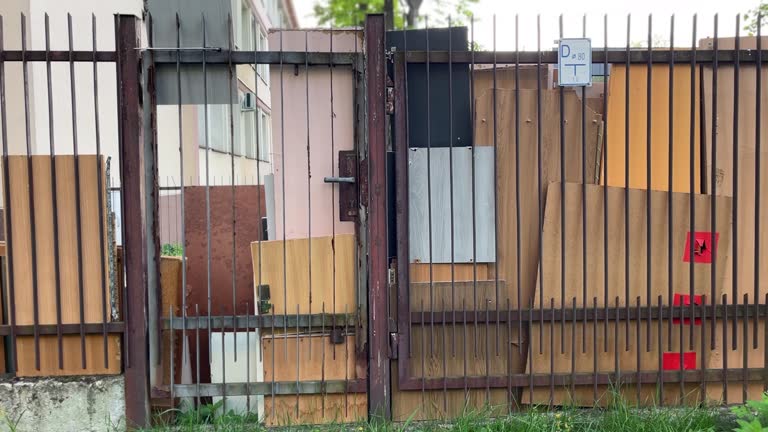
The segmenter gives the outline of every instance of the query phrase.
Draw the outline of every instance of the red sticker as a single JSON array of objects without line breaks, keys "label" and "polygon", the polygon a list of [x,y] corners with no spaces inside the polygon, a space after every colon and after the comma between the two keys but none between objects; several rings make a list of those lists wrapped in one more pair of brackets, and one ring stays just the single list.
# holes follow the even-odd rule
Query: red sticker
[{"label": "red sticker", "polygon": [[[712,252],[716,250],[719,237],[719,233],[705,232],[693,232],[693,262],[699,263],[712,264]],[[691,262],[691,232],[688,232],[686,240],[683,258],[684,262]]]},{"label": "red sticker", "polygon": [[[662,358],[664,370],[681,370],[681,356],[679,352],[664,352]],[[692,351],[682,353],[682,370],[691,370],[696,369],[696,352]]]},{"label": "red sticker", "polygon": [[[673,297],[673,306],[691,306],[691,296],[688,294],[683,294],[675,293]],[[704,301],[704,296],[700,295],[693,295],[693,305],[701,305]],[[672,318],[672,324],[681,324],[681,319],[679,318]],[[694,325],[701,325],[701,318],[694,318]],[[682,320],[683,324],[690,324],[690,318],[683,318]]]}]

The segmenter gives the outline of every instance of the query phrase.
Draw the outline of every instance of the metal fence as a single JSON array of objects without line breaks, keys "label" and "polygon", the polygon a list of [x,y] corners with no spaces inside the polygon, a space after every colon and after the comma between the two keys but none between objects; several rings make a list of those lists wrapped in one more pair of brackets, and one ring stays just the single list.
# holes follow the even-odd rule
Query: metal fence
[{"label": "metal fence", "polygon": [[[368,16],[364,30],[277,31],[267,35],[227,17],[225,27],[162,12],[145,18],[149,46],[141,48],[139,19],[121,15],[115,19],[115,51],[98,51],[95,18],[91,50],[75,51],[69,21],[69,50],[50,50],[46,19],[46,50],[27,50],[26,20],[22,18],[20,50],[0,49],[0,113],[2,125],[6,258],[1,329],[7,371],[17,376],[125,373],[128,422],[148,425],[150,407],[215,404],[221,412],[257,413],[268,425],[353,421],[379,415],[397,420],[443,418],[491,405],[499,413],[541,404],[594,406],[619,395],[637,404],[735,403],[762,393],[768,376],[765,255],[761,215],[764,163],[762,38],[739,37],[742,22],[736,17],[734,38],[718,38],[718,17],[714,18],[714,37],[699,40],[694,16],[689,49],[675,45],[675,17],[669,21],[669,47],[656,47],[649,16],[646,48],[633,48],[628,17],[626,47],[609,49],[607,16],[600,30],[606,46],[591,49],[592,87],[558,87],[558,51],[543,48],[539,29],[535,51],[519,50],[519,20],[515,17],[515,51],[497,51],[495,39],[491,51],[477,50],[473,27],[385,32],[383,16]],[[109,65],[117,97],[104,104],[102,63]],[[34,82],[46,83],[46,97],[29,95],[31,63],[45,66],[32,74]],[[81,96],[80,64],[90,67],[93,91]],[[65,99],[57,98],[60,74],[66,78]],[[591,37],[585,18],[581,37]],[[115,130],[100,127],[108,117]]]},{"label": "metal fence", "polygon": [[[390,307],[396,320],[397,390],[420,391],[422,405],[416,417],[440,417],[488,404],[514,409],[530,404],[591,406],[610,403],[616,395],[640,404],[733,403],[758,396],[766,386],[765,313],[766,283],[759,270],[765,267],[761,221],[762,122],[762,64],[765,60],[761,37],[740,37],[742,22],[736,17],[734,38],[718,39],[718,16],[714,17],[714,37],[700,40],[694,15],[689,49],[676,46],[674,16],[668,21],[669,48],[654,47],[653,19],[648,16],[646,48],[633,48],[627,16],[625,49],[592,48],[593,87],[557,86],[559,50],[543,50],[539,31],[536,51],[497,52],[494,28],[494,51],[475,51],[473,24],[468,41],[455,34],[439,39],[440,29],[404,33],[393,56],[394,127],[392,131],[396,162],[397,294]],[[407,397],[393,394],[394,418],[408,419]],[[609,41],[607,15],[598,34],[589,34],[585,16],[581,37],[600,36]],[[514,17],[515,49],[519,21]]]}]

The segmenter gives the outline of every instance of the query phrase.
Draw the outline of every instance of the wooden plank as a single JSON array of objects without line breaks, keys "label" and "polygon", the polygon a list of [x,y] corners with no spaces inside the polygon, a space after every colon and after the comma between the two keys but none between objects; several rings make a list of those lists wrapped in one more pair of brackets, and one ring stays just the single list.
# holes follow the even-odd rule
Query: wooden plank
[{"label": "wooden plank", "polygon": [[[515,90],[496,90],[496,110],[495,129],[493,113],[494,95],[493,90],[488,90],[476,99],[476,144],[481,145],[493,145],[495,132],[497,151],[497,166],[504,168],[497,171],[498,240],[498,277],[508,282],[513,307],[517,307],[517,294],[515,290],[519,284],[521,293],[520,302],[525,306],[530,303],[536,283],[539,252],[539,207],[543,213],[548,183],[560,180],[560,121],[558,115],[547,115],[540,123],[537,116],[537,90],[519,90],[519,116],[519,175],[515,174],[516,161],[515,150],[517,145],[515,131],[516,115]],[[582,179],[581,102],[575,92],[566,89],[564,93],[566,149],[564,170],[566,181],[578,182]],[[597,160],[598,132],[602,117],[588,108],[584,114],[586,124],[584,149],[585,169],[584,176],[587,183],[594,183]],[[560,105],[559,90],[544,90],[541,94],[541,109],[543,113],[558,113]],[[518,191],[519,195],[520,228],[519,283],[518,278],[517,226]],[[541,172],[538,171],[538,131],[541,127]],[[542,183],[537,182],[540,174]]]},{"label": "wooden plank", "polygon": [[356,310],[356,244],[354,235],[338,235],[334,237],[319,237],[308,239],[296,239],[284,241],[269,241],[261,242],[261,267],[259,267],[259,242],[251,243],[254,273],[254,286],[259,284],[258,268],[261,268],[261,284],[270,286],[271,301],[275,314],[297,314],[320,313],[324,303],[326,312],[344,313],[345,310],[350,313]]},{"label": "wooden plank", "polygon": [[[84,272],[80,276],[78,266],[74,155],[56,156],[57,181],[56,186],[58,210],[57,214],[59,250],[59,265],[62,323],[80,323],[79,280],[83,280],[83,315],[86,323],[100,323],[106,307],[107,320],[111,320],[110,296],[106,293],[109,285],[102,285],[102,274],[108,272],[108,262],[101,263],[101,246],[108,248],[106,233],[106,208],[103,212],[105,232],[103,238],[99,230],[99,195],[107,192],[98,190],[97,175],[102,175],[102,187],[106,186],[104,162],[93,155],[80,155],[80,198],[82,255]],[[39,324],[56,324],[56,301],[55,258],[53,244],[53,223],[54,219],[51,182],[51,156],[32,156],[32,164],[35,201],[34,222],[31,216],[27,170],[27,158],[23,156],[9,156],[11,213],[13,235],[14,281],[16,301],[15,309],[17,324],[34,324],[33,306],[32,275],[31,223],[35,223]],[[103,353],[104,345],[101,335],[86,336],[86,353],[87,367],[83,370],[80,363],[81,353],[79,335],[63,338],[64,369],[58,369],[57,337],[45,336],[40,339],[41,371],[35,370],[34,342],[32,338],[19,338],[18,360],[19,368],[18,375],[47,375],[119,373],[121,369],[119,354],[119,335],[108,335],[109,367],[104,369]]]},{"label": "wooden plank", "polygon": [[493,148],[487,147],[462,147],[454,148],[412,148],[408,153],[409,165],[409,218],[408,225],[409,235],[410,261],[440,263],[495,262],[494,218]]},{"label": "wooden plank", "polygon": [[[162,316],[168,317],[172,308],[175,317],[180,319],[180,306],[179,302],[182,285],[182,272],[183,262],[181,257],[162,256],[160,260],[160,286],[162,294]],[[181,340],[182,332],[177,331],[174,337],[174,343],[172,347],[171,342],[171,335],[170,331],[163,331],[162,359],[163,367],[163,384],[170,385],[171,383],[170,367],[171,361],[171,350],[173,350],[175,369],[174,383],[179,383],[181,367]]]},{"label": "wooden plank", "polygon": [[[699,74],[697,70],[693,102],[691,92],[691,65],[678,65],[674,67],[673,122],[673,176],[671,190],[675,192],[690,192],[691,186],[690,155],[693,147],[694,167],[693,177],[695,193],[701,191],[700,148],[700,105]],[[625,119],[627,71],[625,65],[617,64],[612,67],[608,83],[608,102],[606,148],[605,171],[601,185],[625,187]],[[670,190],[668,173],[669,155],[669,68],[665,65],[654,65],[652,69],[651,92],[651,188],[655,190]],[[631,65],[630,70],[629,105],[629,188],[646,188],[647,180],[646,166],[647,134],[647,69],[645,65]],[[694,102],[693,146],[691,145],[691,106]]]},{"label": "wooden plank", "polygon": [[[411,282],[430,282],[430,266],[432,274],[432,281],[451,281],[451,264],[446,264],[411,263],[409,271]],[[489,265],[480,263],[474,264],[463,264],[459,263],[453,265],[453,275],[454,281],[471,281],[476,280],[480,281],[488,279]]]},{"label": "wooden plank", "polygon": [[[754,295],[756,287],[759,294],[759,302],[763,303],[768,290],[768,278],[762,273],[757,288],[755,282],[755,247],[760,249],[760,268],[768,268],[768,231],[762,229],[755,234],[755,216],[757,199],[755,185],[757,155],[755,130],[758,121],[763,125],[768,124],[768,111],[763,109],[760,120],[756,115],[756,69],[753,65],[741,64],[739,75],[739,100],[736,108],[734,97],[735,68],[729,65],[718,65],[718,86],[714,87],[712,66],[704,66],[702,71],[704,143],[706,158],[705,187],[708,193],[729,197],[738,196],[734,229],[738,227],[736,238],[735,273],[732,265],[726,269],[726,278],[736,282],[736,288],[729,296],[737,295],[736,301],[743,302],[743,294],[748,294],[751,302],[755,302]],[[723,332],[718,330],[715,349],[712,353],[710,367],[719,368],[724,366],[724,357],[728,357],[728,367],[742,367],[744,352],[743,333],[743,320],[733,320],[728,327],[728,346],[733,342],[732,326],[736,327],[737,348],[723,346]],[[747,367],[763,367],[765,354],[764,319],[758,321],[758,347],[752,345],[754,320],[748,321]],[[743,401],[742,382],[728,384],[727,399],[723,386],[708,386],[708,398],[715,400],[721,399],[728,403],[739,403]],[[768,147],[763,143],[759,157],[762,177],[768,174]],[[747,399],[757,399],[764,388],[762,383],[747,383]],[[757,37],[742,37],[740,41],[741,49],[757,49]],[[734,38],[718,38],[718,49],[735,49]],[[768,208],[768,193],[763,186],[759,200],[762,216]],[[713,158],[713,108],[715,91],[717,95],[717,110],[715,118],[716,152]],[[768,106],[768,94],[763,86],[761,97],[761,106]],[[709,49],[713,48],[713,39],[702,39],[700,46]],[[768,142],[768,128],[762,127],[761,132],[761,143]],[[764,86],[768,79],[768,71],[764,67],[761,78]],[[738,174],[734,170],[734,157],[738,153]],[[734,143],[734,129],[738,134],[738,148]],[[738,125],[734,122],[734,113],[738,107]],[[763,37],[763,47],[768,46],[768,37]],[[711,185],[713,175],[715,179],[714,192]]]},{"label": "wooden plank", "polygon": [[63,369],[59,369],[58,358],[58,344],[56,336],[40,336],[40,370],[35,369],[35,352],[34,339],[30,337],[17,337],[18,370],[15,375],[21,377],[46,376],[99,375],[115,375],[121,373],[121,338],[116,335],[108,335],[107,346],[109,361],[108,367],[104,367],[104,347],[102,335],[85,335],[86,361],[86,368],[82,368],[80,348],[81,344],[80,335],[64,335],[63,340]]},{"label": "wooden plank", "polygon": [[[329,335],[282,334],[262,337],[262,355],[264,372],[263,381],[268,382],[320,380],[350,380],[356,378],[355,363],[355,335],[346,336],[345,343],[338,345],[331,344]],[[365,394],[336,394],[332,395],[309,395],[265,397],[265,416],[268,425],[279,425],[305,423],[329,423],[339,421],[356,421],[364,419],[367,415],[367,398]]]},{"label": "wooden plank", "polygon": [[[475,283],[474,281],[442,282],[423,282],[411,283],[409,292],[410,298],[411,312],[417,312],[423,310],[427,312],[434,311],[471,310],[484,311],[487,303],[489,310],[496,311],[496,298],[495,289],[499,288],[499,308],[506,310],[507,301],[511,302],[505,281],[501,280],[497,284],[495,280],[480,280]],[[457,321],[462,317],[456,317]]]},{"label": "wooden plank", "polygon": [[[561,244],[560,199],[560,185],[553,185],[548,192],[543,238],[542,284],[538,285],[536,294],[547,308],[554,297],[556,309],[564,302],[566,308],[571,307],[575,297],[577,307],[590,306],[595,296],[599,307],[607,304],[604,298],[607,289],[608,306],[613,306],[618,296],[620,306],[635,306],[638,298],[644,307],[648,304],[648,289],[652,304],[657,305],[657,297],[661,295],[666,306],[671,303],[668,292],[687,294],[691,291],[690,264],[683,259],[688,231],[714,231],[719,233],[715,264],[694,264],[693,292],[711,298],[711,265],[716,265],[715,294],[730,291],[730,281],[724,277],[730,258],[731,199],[725,197],[717,199],[717,226],[712,228],[710,218],[710,196],[694,195],[695,221],[691,228],[689,194],[672,193],[672,240],[668,235],[668,193],[655,191],[650,194],[651,217],[651,282],[647,281],[647,249],[646,190],[629,190],[629,252],[628,297],[625,291],[625,243],[624,208],[625,192],[623,188],[608,188],[608,221],[603,219],[603,187],[588,184],[586,191],[587,225],[587,260],[586,286],[582,285],[583,247],[581,206],[583,197],[580,184],[565,184],[565,243]],[[531,333],[533,357],[528,369],[534,373],[571,373],[571,338],[575,337],[578,358],[575,362],[575,372],[593,372],[592,352],[597,348],[598,372],[614,372],[616,360],[622,371],[637,370],[637,355],[640,348],[640,370],[658,370],[658,322],[651,323],[651,339],[648,345],[645,323],[630,323],[629,339],[625,339],[626,323],[621,322],[617,334],[613,322],[608,325],[607,340],[603,331],[604,324],[599,323],[597,341],[592,338],[592,323],[587,323],[585,354],[581,354],[583,324],[566,323],[562,331],[560,323],[532,325]],[[702,366],[702,356],[709,359],[709,353],[701,351],[701,326],[683,325],[682,330],[686,351],[690,331],[695,332],[693,349],[698,355],[697,368]],[[554,400],[559,403],[593,404],[592,388],[567,397],[567,392],[557,388]],[[670,322],[664,321],[662,335],[670,351],[680,351],[679,325],[674,325],[672,342],[665,339]],[[533,401],[526,392],[527,402],[549,403],[548,392],[534,392]],[[565,256],[565,295],[561,294],[561,258]],[[607,287],[604,280],[604,252],[607,246],[609,258]],[[672,266],[672,280],[667,279],[670,254]],[[608,244],[604,243],[603,228],[608,225]],[[639,329],[641,343],[638,348],[636,341]],[[615,343],[619,344],[617,359],[614,352]],[[550,342],[558,349],[550,353]],[[562,341],[565,349],[560,351]]]}]

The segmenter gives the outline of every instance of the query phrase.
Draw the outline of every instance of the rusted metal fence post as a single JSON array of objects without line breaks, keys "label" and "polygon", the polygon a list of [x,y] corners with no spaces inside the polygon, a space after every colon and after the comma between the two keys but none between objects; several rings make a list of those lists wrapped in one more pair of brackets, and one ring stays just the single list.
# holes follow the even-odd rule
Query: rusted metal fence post
[{"label": "rusted metal fence post", "polygon": [[123,241],[126,282],[125,314],[126,326],[124,344],[126,416],[126,424],[130,427],[145,427],[149,425],[150,415],[149,403],[150,399],[147,311],[149,265],[147,236],[152,232],[148,230],[147,205],[149,192],[146,188],[147,172],[147,158],[154,157],[145,151],[144,134],[144,102],[142,94],[140,51],[140,21],[137,17],[128,15],[115,15],[117,53],[119,153],[120,159],[121,205],[124,226]]},{"label": "rusted metal fence post", "polygon": [[388,288],[386,186],[386,129],[385,106],[385,38],[384,15],[367,15],[365,26],[366,56],[367,136],[368,165],[369,171],[368,205],[369,213],[369,264],[368,351],[369,413],[371,418],[390,418],[390,369],[388,335]]}]

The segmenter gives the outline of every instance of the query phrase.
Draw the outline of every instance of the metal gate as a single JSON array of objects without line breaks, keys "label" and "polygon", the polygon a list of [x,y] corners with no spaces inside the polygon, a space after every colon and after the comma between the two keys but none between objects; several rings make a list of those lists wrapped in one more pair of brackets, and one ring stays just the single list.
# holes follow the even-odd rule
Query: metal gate
[{"label": "metal gate", "polygon": [[[558,87],[558,50],[542,47],[539,18],[536,51],[519,51],[518,17],[514,18],[515,52],[496,51],[495,30],[492,51],[475,50],[474,24],[467,29],[429,29],[401,33],[390,54],[394,120],[392,132],[396,182],[396,294],[390,307],[396,326],[392,334],[397,365],[392,406],[394,419],[408,419],[415,401],[421,402],[414,418],[440,418],[489,405],[507,411],[530,405],[607,405],[617,396],[637,404],[732,403],[756,397],[764,389],[768,363],[766,352],[766,282],[760,270],[766,266],[760,217],[765,163],[762,64],[765,60],[761,37],[739,37],[741,23],[736,16],[734,38],[718,38],[718,17],[714,16],[714,37],[698,40],[695,15],[685,43],[676,42],[674,16],[663,25],[669,36],[668,48],[654,47],[654,20],[648,17],[646,47],[635,49],[629,30],[636,22],[627,17],[625,48],[592,47],[592,87]],[[561,15],[559,35],[609,40],[607,17],[576,35],[564,35]]]}]

